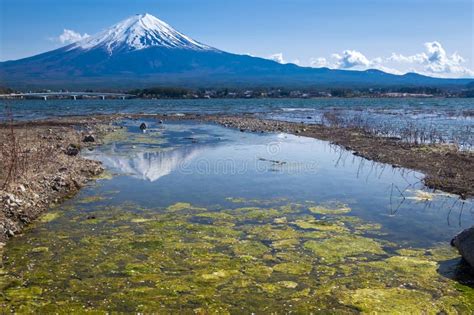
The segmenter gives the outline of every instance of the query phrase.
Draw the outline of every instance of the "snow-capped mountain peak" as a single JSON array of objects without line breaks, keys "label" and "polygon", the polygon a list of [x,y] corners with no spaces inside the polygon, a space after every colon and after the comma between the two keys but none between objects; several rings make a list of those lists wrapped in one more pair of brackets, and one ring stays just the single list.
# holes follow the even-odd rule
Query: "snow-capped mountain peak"
[{"label": "snow-capped mountain peak", "polygon": [[100,47],[106,49],[111,54],[116,51],[129,50],[138,50],[151,47],[158,47],[197,50],[214,50],[213,48],[198,42],[174,29],[169,25],[150,14],[146,13],[132,16],[95,35],[82,40],[72,45],[70,49],[74,49],[79,48],[87,50]]}]

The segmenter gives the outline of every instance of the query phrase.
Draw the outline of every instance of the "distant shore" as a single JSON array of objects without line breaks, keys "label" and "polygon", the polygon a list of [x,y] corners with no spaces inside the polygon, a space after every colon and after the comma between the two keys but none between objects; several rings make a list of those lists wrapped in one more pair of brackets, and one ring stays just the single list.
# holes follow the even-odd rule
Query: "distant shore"
[{"label": "distant shore", "polygon": [[[68,117],[26,122],[16,122],[0,125],[0,136],[3,141],[3,145],[0,155],[0,161],[6,165],[11,157],[9,152],[24,152],[32,160],[20,167],[26,168],[20,176],[8,179],[8,172],[0,172],[0,184],[8,181],[7,185],[0,187],[0,243],[9,237],[21,232],[22,228],[35,219],[50,206],[73,195],[89,180],[100,174],[103,170],[101,163],[83,158],[78,153],[78,149],[99,145],[103,136],[118,129],[113,122],[128,118],[137,120],[137,124],[143,119],[153,119],[165,121],[183,121],[187,120],[206,123],[215,123],[244,132],[281,132],[328,141],[364,158],[396,167],[413,169],[425,173],[423,181],[428,187],[459,195],[463,199],[474,197],[474,151],[461,151],[451,145],[426,145],[406,143],[398,139],[375,136],[356,128],[330,127],[322,125],[295,123],[258,118],[253,115],[209,115],[189,114],[185,115],[135,114],[133,115],[103,115]],[[7,147],[9,143],[20,148],[12,151]]]},{"label": "distant shore", "polygon": [[149,99],[286,99],[345,98],[474,98],[474,83],[463,87],[432,87],[428,86],[418,87],[409,86],[403,87],[358,88],[349,86],[345,87],[277,87],[261,87],[257,86],[241,87],[218,87],[197,88],[165,86],[161,86],[138,89],[122,89],[76,90],[58,89],[60,90],[37,89],[33,91],[23,92],[0,86],[0,99],[103,99],[107,98],[114,99],[130,98]]}]

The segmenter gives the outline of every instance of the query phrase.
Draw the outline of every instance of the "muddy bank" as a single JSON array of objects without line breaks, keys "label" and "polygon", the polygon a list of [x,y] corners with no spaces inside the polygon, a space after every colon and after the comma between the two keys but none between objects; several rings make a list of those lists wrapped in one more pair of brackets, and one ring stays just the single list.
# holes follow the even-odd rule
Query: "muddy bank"
[{"label": "muddy bank", "polygon": [[88,180],[102,172],[103,168],[99,162],[86,159],[80,156],[80,150],[95,145],[96,140],[89,137],[89,142],[84,142],[87,135],[103,133],[106,128],[91,124],[84,124],[79,129],[71,124],[63,123],[27,123],[15,125],[5,124],[0,124],[0,244],[8,238],[18,233],[28,224],[38,217],[52,205],[75,194]]}]

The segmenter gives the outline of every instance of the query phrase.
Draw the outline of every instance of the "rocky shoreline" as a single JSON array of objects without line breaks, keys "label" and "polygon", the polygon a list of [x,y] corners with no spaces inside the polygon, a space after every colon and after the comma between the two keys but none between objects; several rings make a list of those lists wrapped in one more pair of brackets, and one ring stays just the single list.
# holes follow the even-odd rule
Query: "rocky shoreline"
[{"label": "rocky shoreline", "polygon": [[[0,125],[0,137],[2,141],[2,147],[0,153],[0,161],[2,165],[0,176],[0,248],[9,237],[21,232],[24,227],[36,219],[52,205],[72,196],[91,179],[104,171],[100,162],[87,159],[80,155],[80,149],[89,147],[96,144],[95,138],[90,135],[106,129],[97,125],[83,125],[77,130],[78,122],[71,124],[62,122],[38,124],[34,123]],[[15,146],[15,151],[10,148]],[[13,159],[17,164],[13,165]],[[9,174],[13,178],[8,179]]]}]

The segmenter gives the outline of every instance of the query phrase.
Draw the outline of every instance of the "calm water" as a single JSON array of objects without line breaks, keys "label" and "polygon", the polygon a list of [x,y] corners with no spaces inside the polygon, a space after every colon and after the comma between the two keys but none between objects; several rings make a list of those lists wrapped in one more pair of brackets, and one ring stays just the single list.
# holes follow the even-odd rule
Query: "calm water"
[{"label": "calm water", "polygon": [[[358,98],[354,99],[234,99],[188,100],[143,100],[139,99],[129,100],[54,100],[0,101],[2,105],[9,107],[15,119],[38,119],[58,116],[115,113],[256,113],[264,117],[292,121],[311,123],[321,123],[323,113],[330,110],[335,111],[347,119],[357,118],[371,125],[383,128],[388,126],[395,134],[404,128],[418,128],[424,130],[434,131],[445,139],[457,142],[466,147],[472,148],[474,143],[474,99],[447,99],[441,98],[425,99],[377,99]],[[0,113],[0,119],[5,119],[5,113]]]},{"label": "calm water", "polygon": [[122,128],[107,137],[106,144],[83,155],[105,162],[109,174],[82,190],[78,196],[53,209],[21,236],[13,239],[6,248],[0,276],[0,304],[7,310],[30,312],[78,311],[216,313],[316,312],[327,309],[349,313],[363,311],[472,313],[474,309],[474,289],[465,284],[470,280],[456,252],[447,245],[457,231],[474,224],[473,200],[459,201],[455,196],[427,191],[420,182],[422,174],[367,161],[322,141],[283,134],[258,134],[242,133],[213,125],[174,123],[159,125],[149,120],[150,129],[145,134],[140,132],[136,120],[118,123]]}]

